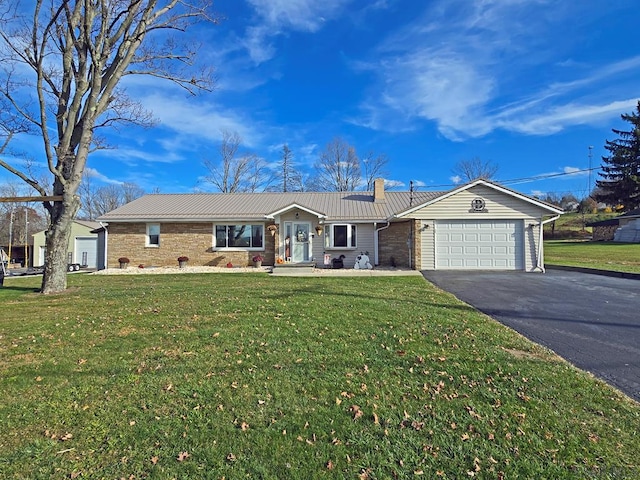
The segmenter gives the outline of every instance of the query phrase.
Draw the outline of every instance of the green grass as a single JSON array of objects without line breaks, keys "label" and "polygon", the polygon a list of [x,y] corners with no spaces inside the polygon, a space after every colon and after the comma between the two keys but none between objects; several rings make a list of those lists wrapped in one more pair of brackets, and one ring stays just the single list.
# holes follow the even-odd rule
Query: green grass
[{"label": "green grass", "polygon": [[570,212],[562,215],[554,222],[546,224],[544,228],[545,234],[545,238],[550,239],[582,239],[590,237],[592,233],[592,227],[585,227],[587,223],[595,222],[612,218],[619,216],[619,213],[607,213],[603,212],[593,213],[584,213]]},{"label": "green grass", "polygon": [[561,265],[585,267],[594,269],[636,273],[640,273],[640,244],[634,244],[610,242],[570,241],[545,241],[544,248],[545,263],[551,265]]},{"label": "green grass", "polygon": [[417,277],[317,278],[270,277],[264,274],[70,276],[68,294],[42,297],[35,292],[39,278],[7,279],[0,295],[0,478],[157,478],[296,479],[479,478],[486,479],[545,478],[606,479],[639,478],[640,405]]}]

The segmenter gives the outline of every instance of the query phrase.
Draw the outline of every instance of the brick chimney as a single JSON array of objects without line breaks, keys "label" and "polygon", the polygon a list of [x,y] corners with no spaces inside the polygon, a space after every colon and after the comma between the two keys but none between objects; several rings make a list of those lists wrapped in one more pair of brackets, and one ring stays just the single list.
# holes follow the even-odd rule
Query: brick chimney
[{"label": "brick chimney", "polygon": [[384,180],[385,179],[379,178],[374,180],[374,202],[385,202]]}]

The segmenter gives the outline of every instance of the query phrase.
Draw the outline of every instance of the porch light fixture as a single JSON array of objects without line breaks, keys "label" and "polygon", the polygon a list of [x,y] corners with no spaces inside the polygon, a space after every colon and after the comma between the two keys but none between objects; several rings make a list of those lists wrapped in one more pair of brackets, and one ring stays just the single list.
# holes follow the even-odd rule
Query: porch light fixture
[{"label": "porch light fixture", "polygon": [[323,229],[322,225],[317,225],[315,228],[315,230],[318,236],[322,235]]},{"label": "porch light fixture", "polygon": [[273,224],[268,226],[267,229],[270,233],[272,237],[274,237],[277,230],[278,229],[277,225]]}]

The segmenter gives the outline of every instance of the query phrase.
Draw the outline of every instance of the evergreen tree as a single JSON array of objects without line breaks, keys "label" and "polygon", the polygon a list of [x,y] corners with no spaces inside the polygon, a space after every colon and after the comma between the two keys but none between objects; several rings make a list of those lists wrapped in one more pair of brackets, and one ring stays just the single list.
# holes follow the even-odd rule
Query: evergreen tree
[{"label": "evergreen tree", "polygon": [[619,138],[612,141],[606,141],[605,148],[610,152],[609,156],[603,157],[604,164],[599,175],[604,179],[595,181],[598,189],[595,199],[610,205],[623,205],[625,212],[640,207],[640,101],[638,101],[636,111],[630,114],[622,114],[621,118],[632,125],[630,130],[612,130]]}]

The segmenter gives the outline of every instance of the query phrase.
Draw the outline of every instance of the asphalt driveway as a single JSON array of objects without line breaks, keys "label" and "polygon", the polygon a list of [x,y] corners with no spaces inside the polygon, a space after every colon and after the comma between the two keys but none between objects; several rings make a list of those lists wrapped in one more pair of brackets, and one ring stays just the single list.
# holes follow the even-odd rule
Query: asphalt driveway
[{"label": "asphalt driveway", "polygon": [[544,274],[513,272],[472,272],[426,271],[422,272],[427,280],[534,341],[551,349],[576,366],[592,373],[640,402],[640,281],[575,272],[549,270]]}]

